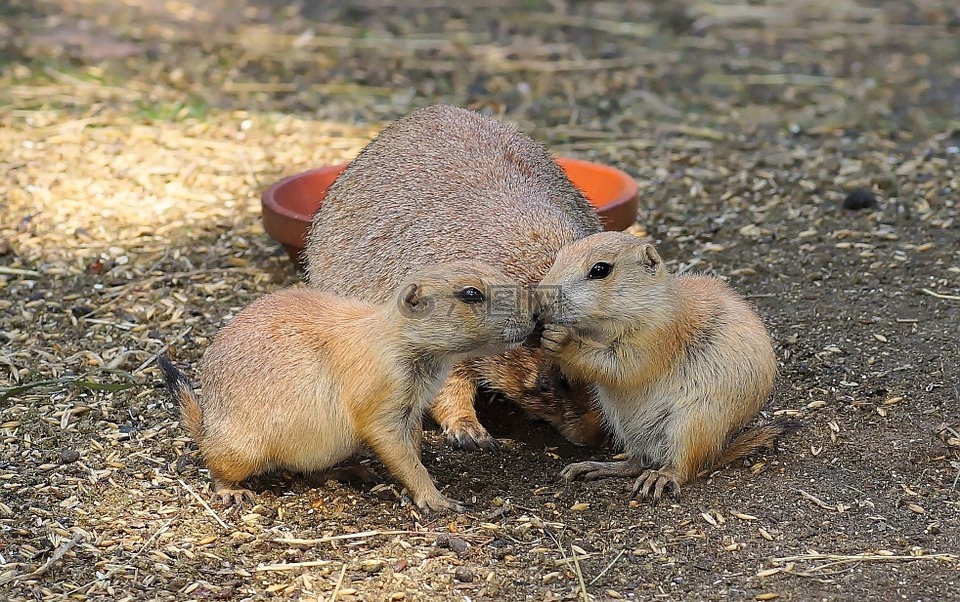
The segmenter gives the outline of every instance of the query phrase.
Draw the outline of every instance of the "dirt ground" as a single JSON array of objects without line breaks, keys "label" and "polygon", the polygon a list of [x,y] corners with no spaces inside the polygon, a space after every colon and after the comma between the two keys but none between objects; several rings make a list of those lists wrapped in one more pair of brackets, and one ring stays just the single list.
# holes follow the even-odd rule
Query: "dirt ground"
[{"label": "dirt ground", "polygon": [[[221,600],[651,600],[943,600],[960,598],[960,206],[960,6],[951,0],[690,2],[452,2],[181,0],[159,3],[94,0],[8,0],[0,4],[0,588],[0,599]],[[672,269],[718,273],[754,302],[770,329],[782,364],[778,387],[763,414],[797,416],[806,428],[746,464],[719,470],[686,487],[677,503],[628,503],[624,480],[566,484],[553,480],[567,461],[609,457],[615,450],[574,448],[498,399],[480,402],[481,419],[506,445],[496,454],[449,450],[435,430],[428,433],[423,459],[445,493],[474,503],[464,515],[419,516],[376,460],[364,460],[384,478],[378,486],[312,482],[295,475],[262,480],[260,504],[235,513],[203,505],[209,482],[160,384],[154,358],[161,352],[195,363],[219,325],[255,297],[298,280],[296,272],[259,224],[259,192],[281,176],[352,157],[383,125],[416,107],[439,101],[468,106],[513,122],[557,152],[616,165],[636,177],[642,194],[638,225],[654,237]]]}]

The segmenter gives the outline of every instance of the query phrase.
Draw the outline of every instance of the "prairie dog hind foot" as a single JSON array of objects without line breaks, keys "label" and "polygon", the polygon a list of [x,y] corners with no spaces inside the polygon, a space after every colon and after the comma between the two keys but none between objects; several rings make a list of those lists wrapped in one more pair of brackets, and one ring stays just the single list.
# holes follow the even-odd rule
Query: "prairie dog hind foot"
[{"label": "prairie dog hind foot", "polygon": [[647,469],[642,472],[635,482],[631,491],[630,498],[634,498],[649,499],[655,503],[660,500],[665,492],[671,494],[675,499],[679,499],[680,495],[680,479],[670,471],[664,470]]},{"label": "prairie dog hind foot", "polygon": [[432,494],[412,498],[413,504],[420,510],[426,513],[434,512],[451,511],[459,513],[463,512],[467,509],[463,504],[436,491],[436,495]]},{"label": "prairie dog hind foot", "polygon": [[258,500],[257,494],[251,490],[246,488],[240,487],[236,484],[227,484],[214,481],[210,497],[211,501],[225,508],[236,507],[240,507],[245,503],[256,504]]},{"label": "prairie dog hind foot", "polygon": [[589,481],[610,477],[635,477],[641,474],[644,470],[643,466],[631,459],[620,461],[611,461],[605,462],[587,461],[568,464],[560,473],[559,477],[567,481],[572,481],[578,479]]}]

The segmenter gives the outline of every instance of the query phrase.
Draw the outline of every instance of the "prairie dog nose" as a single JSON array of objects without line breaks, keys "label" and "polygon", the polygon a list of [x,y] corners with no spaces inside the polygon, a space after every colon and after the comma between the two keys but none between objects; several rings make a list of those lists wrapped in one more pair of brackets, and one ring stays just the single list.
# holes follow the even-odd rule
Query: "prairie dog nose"
[{"label": "prairie dog nose", "polygon": [[559,287],[535,285],[530,288],[529,296],[531,309],[538,322],[550,319],[556,310],[560,295]]}]

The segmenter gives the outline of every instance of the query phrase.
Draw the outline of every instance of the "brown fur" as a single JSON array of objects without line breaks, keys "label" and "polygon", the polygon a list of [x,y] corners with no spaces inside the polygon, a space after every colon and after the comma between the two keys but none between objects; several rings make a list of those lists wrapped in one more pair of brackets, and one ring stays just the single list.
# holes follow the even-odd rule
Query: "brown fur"
[{"label": "brown fur", "polygon": [[722,467],[753,454],[760,450],[772,448],[778,439],[801,428],[802,424],[797,420],[786,418],[777,418],[768,423],[744,430],[731,440],[724,450],[720,458],[713,463],[714,467]]},{"label": "brown fur", "polygon": [[[304,472],[324,470],[350,457],[361,444],[371,447],[395,477],[406,486],[418,507],[425,509],[459,508],[457,504],[439,493],[419,458],[422,414],[442,384],[454,361],[499,352],[521,343],[533,331],[535,320],[524,303],[498,304],[491,312],[492,290],[513,284],[509,278],[493,267],[476,261],[462,261],[419,270],[398,286],[394,298],[380,306],[302,288],[285,289],[253,301],[219,332],[202,358],[202,402],[185,379],[166,359],[161,362],[171,394],[180,404],[186,428],[197,442],[212,476],[216,495],[228,503],[254,497],[238,483],[254,475],[280,468]],[[455,292],[478,289],[486,298],[470,304]]]},{"label": "brown fur", "polygon": [[[313,220],[304,256],[309,284],[320,290],[380,303],[410,272],[420,266],[462,258],[480,259],[501,268],[508,276],[523,285],[535,284],[548,270],[560,246],[601,230],[600,222],[592,208],[543,147],[514,128],[461,108],[437,105],[415,111],[383,130],[337,179]],[[589,391],[584,385],[567,385],[557,367],[544,361],[539,349],[519,348],[502,355],[458,364],[431,410],[451,443],[470,449],[494,448],[496,443],[477,420],[472,401],[479,384],[502,393],[532,415],[550,422],[572,441],[579,444],[596,444],[603,438]]]},{"label": "brown fur", "polygon": [[624,233],[601,233],[565,246],[542,284],[559,290],[549,303],[550,322],[545,326],[541,342],[547,355],[556,359],[566,373],[597,383],[599,400],[612,433],[625,447],[629,459],[623,462],[585,462],[568,465],[561,474],[565,477],[637,476],[633,493],[659,498],[666,488],[678,493],[681,485],[692,480],[705,465],[730,462],[772,442],[796,426],[783,420],[748,430],[731,441],[730,437],[754,417],[773,389],[778,364],[766,329],[752,308],[720,280],[702,276],[673,276],[667,272],[653,246]]}]

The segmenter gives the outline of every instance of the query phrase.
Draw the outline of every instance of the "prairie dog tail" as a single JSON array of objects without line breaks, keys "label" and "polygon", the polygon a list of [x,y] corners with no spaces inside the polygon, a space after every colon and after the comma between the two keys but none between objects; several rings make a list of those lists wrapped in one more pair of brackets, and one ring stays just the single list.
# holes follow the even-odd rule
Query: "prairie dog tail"
[{"label": "prairie dog tail", "polygon": [[166,384],[170,397],[179,405],[182,419],[188,432],[195,442],[199,443],[201,439],[202,427],[202,415],[198,397],[194,391],[191,382],[162,354],[157,358],[163,372]]},{"label": "prairie dog tail", "polygon": [[777,439],[787,434],[797,431],[803,426],[801,422],[790,418],[780,417],[770,422],[743,431],[734,438],[726,448],[720,458],[714,465],[718,468],[729,464],[736,460],[747,456],[763,448],[772,448]]}]

